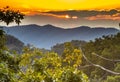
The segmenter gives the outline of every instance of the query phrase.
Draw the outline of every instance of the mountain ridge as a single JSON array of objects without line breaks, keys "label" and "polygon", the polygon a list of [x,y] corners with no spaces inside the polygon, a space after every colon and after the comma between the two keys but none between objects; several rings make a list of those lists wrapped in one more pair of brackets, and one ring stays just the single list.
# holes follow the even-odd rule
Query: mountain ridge
[{"label": "mountain ridge", "polygon": [[42,48],[50,49],[52,46],[58,43],[62,43],[67,41],[76,40],[83,40],[85,41],[94,40],[94,39],[102,36],[105,35],[115,34],[119,32],[119,30],[115,28],[93,28],[86,26],[82,26],[74,28],[66,29],[58,27],[51,25],[50,24],[41,26],[33,24],[29,25],[15,26],[9,28],[5,27],[4,26],[4,31],[5,29],[6,33],[12,35],[16,37],[22,41],[26,44],[32,44],[37,47]]},{"label": "mountain ridge", "polygon": [[22,25],[18,26],[19,25],[13,26],[0,26],[1,27],[6,27],[10,28],[15,27],[23,27],[30,26],[43,27],[53,27],[63,29],[73,29],[82,28],[82,27],[94,29],[95,28],[96,29],[97,28],[110,29],[115,29],[120,30],[118,28],[112,27],[93,27],[82,25],[83,26],[78,26],[71,28],[65,28],[57,26],[55,26],[51,24],[42,25],[34,24],[30,24],[26,25]]}]

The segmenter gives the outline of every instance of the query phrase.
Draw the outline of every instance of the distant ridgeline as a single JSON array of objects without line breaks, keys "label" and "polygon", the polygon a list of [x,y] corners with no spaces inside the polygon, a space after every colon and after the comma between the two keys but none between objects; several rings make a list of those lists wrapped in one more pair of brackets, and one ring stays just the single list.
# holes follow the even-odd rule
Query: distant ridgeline
[{"label": "distant ridgeline", "polygon": [[3,29],[5,30],[7,34],[14,36],[26,44],[31,44],[39,48],[42,48],[49,49],[54,45],[58,43],[62,43],[74,40],[80,40],[85,41],[94,40],[96,38],[102,37],[104,35],[108,35],[115,34],[119,32],[119,30],[114,28],[103,28],[101,27],[91,28],[87,26],[82,26],[74,28],[66,29],[61,28],[50,25],[39,26],[34,24],[30,24],[32,25],[15,26],[10,27],[8,28],[4,27]]}]

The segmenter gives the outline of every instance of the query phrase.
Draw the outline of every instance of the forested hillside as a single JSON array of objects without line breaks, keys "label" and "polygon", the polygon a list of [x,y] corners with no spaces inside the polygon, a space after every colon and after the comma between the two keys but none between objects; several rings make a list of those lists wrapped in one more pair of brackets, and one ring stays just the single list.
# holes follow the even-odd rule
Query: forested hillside
[{"label": "forested hillside", "polygon": [[[15,37],[11,35],[7,35],[5,36],[6,42],[5,44],[8,49],[14,51],[18,53],[22,53],[23,48],[26,47],[30,47],[28,48],[33,47],[35,47],[33,45],[29,44],[26,45],[21,41]],[[39,50],[43,51],[41,52],[46,52],[51,51],[43,48]]]},{"label": "forested hillside", "polygon": [[[72,48],[74,48],[81,49],[84,55],[86,56],[87,60],[83,57],[82,62],[82,64],[80,68],[82,70],[89,76],[87,77],[90,77],[91,82],[98,82],[96,81],[103,82],[106,78],[109,80],[105,82],[118,82],[120,81],[118,76],[113,76],[117,74],[113,72],[120,72],[120,62],[119,64],[120,60],[120,33],[119,33],[115,35],[111,35],[100,37],[102,38],[97,38],[93,41],[88,42],[80,41],[76,41],[66,42],[62,44],[58,44],[52,47],[52,50],[59,54],[59,55],[63,55],[65,47],[65,45],[69,43],[70,44],[72,44]],[[117,80],[114,79],[116,78]],[[112,80],[114,81],[109,81]],[[111,77],[108,77],[109,76]]]},{"label": "forested hillside", "polygon": [[[82,49],[84,53],[87,57],[89,61],[94,62],[92,63],[100,65],[109,70],[114,70],[112,71],[120,72],[120,33],[119,33],[116,35],[103,36],[102,38],[98,38],[94,40],[96,41],[91,41],[86,44]],[[89,77],[94,78],[97,80],[99,79],[100,80],[104,79],[108,76],[110,75],[114,75],[114,73],[109,72],[105,70],[103,70],[99,68],[93,67],[95,66],[91,66],[85,69],[84,70],[84,71]],[[83,62],[83,64],[87,64],[85,65],[91,64],[87,62]],[[119,82],[117,81],[106,81],[109,82]],[[120,82],[120,79],[119,80]]]},{"label": "forested hillside", "polygon": [[[65,42],[66,43],[57,44],[52,47],[51,46],[51,51],[53,51],[59,54],[60,56],[62,54],[65,48],[65,44],[69,42]],[[68,43],[70,43],[75,47],[73,48],[78,48],[83,46],[88,42],[77,40],[73,40],[70,42]]]},{"label": "forested hillside", "polygon": [[[52,81],[59,82],[119,82],[120,80],[120,54],[119,56],[120,50],[120,33],[116,34],[118,35],[103,36],[102,38],[99,38],[94,41],[92,41],[84,43],[84,40],[83,43],[84,45],[80,47],[79,46],[78,44],[82,42],[81,41],[71,41],[74,43],[68,42],[64,43],[64,49],[60,56],[59,54],[52,52],[54,51],[50,52],[43,53],[40,49],[33,47],[24,47],[23,51],[21,54],[21,55],[13,53],[6,49],[5,50],[1,41],[1,45],[3,48],[1,46],[0,52],[0,64],[1,72],[0,70],[1,78],[0,82],[20,82],[18,81],[25,82],[31,82],[33,81],[38,82],[42,81],[47,82],[54,82]],[[2,35],[1,39],[3,37]],[[17,76],[17,77],[14,76],[18,75]],[[4,42],[4,37],[3,40]]]},{"label": "forested hillside", "polygon": [[10,50],[14,50],[18,52],[18,53],[22,52],[23,46],[24,48],[24,43],[19,40],[13,36],[9,35],[6,35],[6,45]]}]

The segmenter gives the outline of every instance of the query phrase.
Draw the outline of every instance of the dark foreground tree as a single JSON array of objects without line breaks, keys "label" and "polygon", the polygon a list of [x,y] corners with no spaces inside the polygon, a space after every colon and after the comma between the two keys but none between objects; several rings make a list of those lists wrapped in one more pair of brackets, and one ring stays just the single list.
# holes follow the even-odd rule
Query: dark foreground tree
[{"label": "dark foreground tree", "polygon": [[8,8],[10,7],[5,7],[4,9],[0,9],[0,22],[4,22],[8,25],[13,22],[14,22],[19,25],[20,24],[22,19],[24,19],[24,14],[23,14],[18,11],[15,11]]},{"label": "dark foreground tree", "polygon": [[[13,22],[14,22],[19,25],[20,24],[22,19],[24,19],[24,14],[23,14],[18,11],[11,10],[8,6],[2,9],[0,9],[0,22],[3,22],[7,24],[8,25]],[[0,49],[2,49],[4,47],[5,43],[5,35],[4,37],[5,33],[2,28],[1,26],[0,28]]]}]

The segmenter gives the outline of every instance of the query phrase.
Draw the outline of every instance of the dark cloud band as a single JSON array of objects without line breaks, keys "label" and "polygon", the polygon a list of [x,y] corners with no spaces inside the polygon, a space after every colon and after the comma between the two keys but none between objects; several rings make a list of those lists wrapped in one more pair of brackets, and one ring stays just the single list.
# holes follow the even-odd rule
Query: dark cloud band
[{"label": "dark cloud band", "polygon": [[48,12],[46,13],[49,13],[57,15],[63,15],[67,14],[71,16],[83,17],[87,17],[99,15],[113,15],[119,13],[120,13],[120,11],[116,10],[117,9],[113,9],[108,11],[102,10],[104,11],[91,10],[84,10],[78,11],[74,10],[68,11],[58,11],[54,12],[56,11],[52,12],[54,11]]}]

